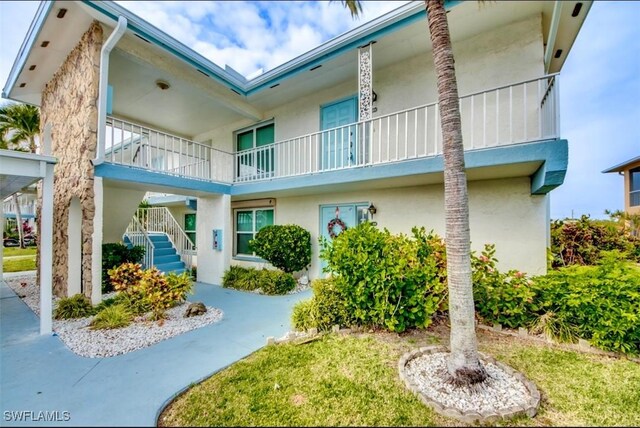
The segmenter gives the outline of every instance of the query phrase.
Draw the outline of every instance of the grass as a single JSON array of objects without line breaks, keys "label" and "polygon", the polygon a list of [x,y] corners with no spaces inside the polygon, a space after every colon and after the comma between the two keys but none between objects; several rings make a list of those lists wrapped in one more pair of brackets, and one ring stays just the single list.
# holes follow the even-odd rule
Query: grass
[{"label": "grass", "polygon": [[[188,390],[167,407],[158,420],[161,426],[458,426],[459,422],[442,417],[424,406],[401,385],[397,371],[397,360],[406,350],[436,342],[446,342],[446,332],[410,332],[402,336],[387,334],[344,336],[330,335],[308,344],[269,346],[258,351]],[[511,426],[588,426],[640,426],[640,364],[626,360],[577,353],[487,332],[479,332],[480,349],[521,371],[538,385],[543,397],[541,409],[535,419],[523,417],[507,422]]]},{"label": "grass", "polygon": [[3,255],[4,257],[19,256],[32,255],[36,255],[37,249],[36,247],[28,247],[23,249],[16,247],[6,247],[2,249],[4,250]]},{"label": "grass", "polygon": [[36,269],[36,265],[35,256],[32,258],[23,258],[15,259],[11,260],[3,259],[3,272],[16,272],[27,271]]},{"label": "grass", "polygon": [[[36,261],[35,263],[37,248],[35,247],[28,247],[23,249],[16,247],[5,247],[3,250],[3,272],[16,272],[32,270],[36,270]],[[11,259],[11,257],[16,257],[16,256],[20,258]]]}]

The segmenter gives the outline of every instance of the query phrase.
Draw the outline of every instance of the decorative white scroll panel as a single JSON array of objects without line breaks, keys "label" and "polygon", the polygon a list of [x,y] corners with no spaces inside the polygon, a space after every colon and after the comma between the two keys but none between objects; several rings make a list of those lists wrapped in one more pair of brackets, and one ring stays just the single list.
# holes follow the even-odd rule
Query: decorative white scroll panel
[{"label": "decorative white scroll panel", "polygon": [[372,87],[373,83],[372,62],[372,47],[373,43],[369,43],[369,44],[358,49],[358,77],[359,99],[359,121],[371,119],[372,115],[373,91]]}]

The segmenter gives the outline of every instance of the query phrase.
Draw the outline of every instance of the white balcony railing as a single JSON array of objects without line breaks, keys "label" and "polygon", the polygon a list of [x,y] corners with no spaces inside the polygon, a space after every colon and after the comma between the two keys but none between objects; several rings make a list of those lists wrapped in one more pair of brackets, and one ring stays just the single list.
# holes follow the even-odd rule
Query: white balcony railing
[{"label": "white balcony railing", "polygon": [[[264,146],[235,153],[234,170],[234,182],[242,182],[296,176],[349,168],[375,165],[428,157],[442,154],[442,138],[439,121],[438,103],[432,103],[340,127],[313,133]],[[472,150],[559,138],[558,74],[543,77],[460,97],[460,102],[465,150]]]},{"label": "white balcony railing", "polygon": [[[37,200],[32,194],[19,194],[17,198],[20,209],[21,216],[22,215],[36,216]],[[15,214],[17,211],[17,207],[13,198],[9,198],[3,201],[3,212],[7,214]]]},{"label": "white balcony railing", "polygon": [[112,163],[142,168],[167,174],[201,180],[227,182],[231,182],[231,164],[233,160],[232,154],[215,149],[208,145],[199,143],[160,131],[112,117],[107,117],[107,123],[105,153],[105,161]]}]

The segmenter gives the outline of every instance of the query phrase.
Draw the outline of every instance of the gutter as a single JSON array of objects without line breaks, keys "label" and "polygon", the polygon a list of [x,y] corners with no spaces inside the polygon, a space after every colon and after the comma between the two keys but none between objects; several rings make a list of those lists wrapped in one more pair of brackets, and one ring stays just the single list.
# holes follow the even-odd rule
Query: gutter
[{"label": "gutter", "polygon": [[562,10],[562,1],[556,0],[554,6],[550,28],[549,34],[544,55],[544,60],[545,74],[548,73],[549,67],[550,67],[551,57],[555,46],[555,42],[557,34],[560,21],[560,17]]},{"label": "gutter", "polygon": [[105,152],[107,99],[109,61],[110,53],[120,39],[124,34],[127,28],[127,18],[120,16],[115,28],[101,49],[100,68],[98,118],[97,157],[92,162],[94,166],[98,165],[104,162]]}]

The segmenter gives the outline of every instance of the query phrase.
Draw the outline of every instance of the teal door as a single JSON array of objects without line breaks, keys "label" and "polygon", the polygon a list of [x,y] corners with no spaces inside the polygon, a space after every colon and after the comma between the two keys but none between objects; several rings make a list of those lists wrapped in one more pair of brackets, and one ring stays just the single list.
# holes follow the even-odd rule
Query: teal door
[{"label": "teal door", "polygon": [[[340,225],[336,224],[332,224],[332,220],[337,217],[343,222],[347,229],[354,227],[364,221],[368,221],[368,212],[367,210],[368,204],[364,203],[346,204],[324,205],[320,207],[320,235],[329,241],[333,240],[330,231],[331,229],[335,237],[343,231]],[[324,269],[326,262],[321,259],[321,269]]]},{"label": "teal door", "polygon": [[331,103],[321,107],[321,130],[328,130],[321,135],[321,143],[320,164],[321,170],[343,168],[355,163],[356,157],[356,126],[344,127],[357,121],[357,98],[353,97],[348,99]]}]

